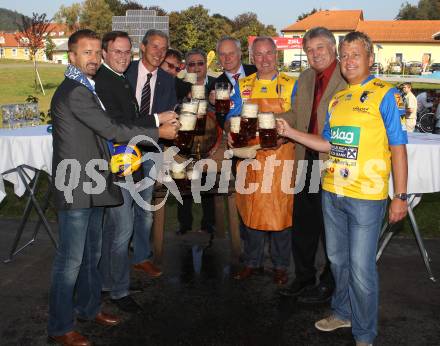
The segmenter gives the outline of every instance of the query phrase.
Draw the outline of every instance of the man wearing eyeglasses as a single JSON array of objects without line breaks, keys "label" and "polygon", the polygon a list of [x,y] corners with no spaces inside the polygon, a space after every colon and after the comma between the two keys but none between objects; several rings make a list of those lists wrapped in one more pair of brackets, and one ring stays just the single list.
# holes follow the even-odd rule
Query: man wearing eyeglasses
[{"label": "man wearing eyeglasses", "polygon": [[182,61],[183,57],[181,52],[175,49],[169,48],[167,51],[165,58],[160,67],[165,71],[175,77],[175,86],[177,99],[179,103],[186,97],[188,96],[191,91],[191,83],[186,82],[183,80],[177,77],[179,73],[183,68],[184,65]]},{"label": "man wearing eyeglasses", "polygon": [[[102,291],[109,293],[112,302],[120,309],[126,312],[135,312],[141,309],[129,294],[129,276],[130,268],[128,252],[129,242],[133,233],[134,200],[127,189],[121,189],[124,201],[122,205],[106,208],[105,212],[102,245],[102,255],[99,267],[102,285]],[[102,40],[103,56],[104,61],[94,78],[96,91],[109,116],[121,122],[131,121],[139,125],[147,127],[151,130],[145,134],[152,138],[157,138],[153,135],[158,131],[154,117],[139,116],[139,108],[134,93],[129,83],[123,74],[127,69],[131,61],[131,40],[126,32],[118,31],[113,31],[104,35]],[[170,130],[177,131],[175,126],[169,123],[165,123],[159,127],[159,136],[165,138]],[[134,181],[141,180],[142,174],[138,171],[133,174]],[[168,116],[174,119],[175,115],[171,112],[165,112],[161,117]]]},{"label": "man wearing eyeglasses", "polygon": [[[186,53],[185,57],[187,73],[197,73],[197,85],[204,85],[207,94],[212,82],[214,82],[215,78],[207,75],[207,55],[202,49],[194,48]],[[178,204],[178,213],[179,229],[177,230],[177,234],[184,234],[192,229],[192,224],[193,220],[192,213],[192,196],[183,196],[183,205]],[[202,198],[202,205],[203,213],[200,231],[210,233],[214,233],[215,217],[214,209],[215,211],[213,195],[204,195]]]}]

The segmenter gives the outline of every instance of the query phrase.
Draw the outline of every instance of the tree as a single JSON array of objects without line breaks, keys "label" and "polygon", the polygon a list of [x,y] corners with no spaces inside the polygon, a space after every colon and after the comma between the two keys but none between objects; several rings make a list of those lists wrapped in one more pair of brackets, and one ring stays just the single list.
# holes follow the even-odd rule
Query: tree
[{"label": "tree", "polygon": [[310,12],[303,13],[297,17],[297,21],[299,21],[317,12],[321,11],[321,7],[320,9],[313,8]]},{"label": "tree", "polygon": [[112,26],[112,18],[113,14],[105,0],[85,0],[82,5],[80,16],[80,27],[90,29],[101,35],[111,30]]},{"label": "tree", "polygon": [[79,29],[79,20],[81,12],[81,4],[75,3],[70,6],[61,5],[58,11],[54,14],[54,19],[57,23],[64,24],[67,26],[69,32],[71,33]]},{"label": "tree", "polygon": [[27,18],[22,15],[22,25],[18,24],[20,31],[15,36],[16,39],[20,44],[29,49],[29,56],[31,60],[33,60],[34,65],[35,85],[35,90],[37,90],[39,81],[43,95],[45,92],[37,68],[37,54],[39,50],[44,49],[45,45],[44,46],[45,37],[50,35],[51,30],[49,28],[51,22],[45,13],[41,14],[33,13],[32,18]]},{"label": "tree", "polygon": [[148,10],[154,10],[156,11],[158,16],[166,16],[167,14],[167,12],[162,8],[159,6],[156,5],[152,6],[147,6],[143,9]]},{"label": "tree", "polygon": [[48,36],[47,37],[45,45],[45,53],[47,60],[48,60],[52,61],[53,57],[53,53],[56,47],[56,46],[52,39]]},{"label": "tree", "polygon": [[402,4],[398,13],[395,19],[400,20],[436,20],[440,19],[440,0],[420,0],[417,5],[412,5],[407,2]]}]

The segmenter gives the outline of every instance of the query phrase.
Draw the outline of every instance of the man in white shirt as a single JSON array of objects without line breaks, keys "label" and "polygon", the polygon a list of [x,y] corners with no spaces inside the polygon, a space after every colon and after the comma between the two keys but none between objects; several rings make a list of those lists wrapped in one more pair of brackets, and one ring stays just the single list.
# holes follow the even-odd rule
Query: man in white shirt
[{"label": "man in white shirt", "polygon": [[416,124],[417,118],[417,100],[412,91],[412,85],[408,82],[404,82],[401,86],[404,96],[405,111],[406,125],[407,132],[414,132]]}]

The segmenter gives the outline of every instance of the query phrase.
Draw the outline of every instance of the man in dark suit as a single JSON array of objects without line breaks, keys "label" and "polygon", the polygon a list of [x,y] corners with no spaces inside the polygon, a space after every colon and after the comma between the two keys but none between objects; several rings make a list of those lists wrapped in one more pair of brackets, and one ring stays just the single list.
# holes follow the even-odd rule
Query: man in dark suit
[{"label": "man in dark suit", "polygon": [[90,30],[79,30],[70,37],[68,43],[70,63],[65,74],[66,78],[57,89],[52,99],[51,110],[53,121],[53,158],[52,167],[55,189],[55,201],[59,224],[59,236],[60,242],[53,263],[49,303],[48,335],[51,340],[60,344],[83,346],[90,345],[88,339],[73,330],[75,314],[79,319],[92,320],[102,325],[111,326],[119,323],[119,318],[102,312],[100,306],[101,287],[98,266],[101,255],[102,222],[104,207],[123,203],[119,187],[113,183],[115,177],[109,172],[108,163],[110,156],[107,141],[126,142],[136,135],[147,134],[157,142],[159,136],[174,138],[178,128],[170,124],[161,129],[152,131],[128,121],[123,124],[113,120],[105,113],[95,91],[93,78],[101,62],[101,42],[97,34]]},{"label": "man in dark suit", "polygon": [[[291,235],[292,245],[292,253],[295,265],[295,279],[288,288],[280,291],[283,296],[298,296],[298,300],[303,303],[321,303],[329,301],[334,289],[334,282],[327,255],[324,269],[320,276],[318,285],[316,285],[316,277],[315,258],[320,238],[322,238],[325,247],[325,236],[321,200],[320,170],[316,164],[320,160],[326,161],[328,156],[309,149],[297,143],[295,147],[295,161],[305,160],[305,164],[301,168],[295,164],[294,173],[298,167],[297,177],[305,184],[302,190],[295,194],[294,201],[293,230]],[[292,126],[302,131],[306,131],[310,133],[322,133],[329,103],[334,94],[346,87],[346,83],[341,74],[340,69],[336,56],[336,42],[332,33],[324,27],[317,27],[309,30],[303,38],[303,46],[311,67],[303,72],[298,79],[298,87],[293,107]]]},{"label": "man in dark suit", "polygon": [[[197,80],[196,85],[204,85],[206,93],[207,94],[215,79],[214,77],[207,75],[207,55],[202,49],[194,48],[187,52],[185,56],[186,68],[187,72],[197,74]],[[178,204],[178,213],[179,229],[177,230],[177,234],[184,234],[188,231],[192,230],[192,224],[193,220],[192,213],[192,205],[193,203],[192,196],[183,196],[183,205]],[[203,213],[200,227],[200,231],[211,233],[213,233],[215,224],[214,202],[213,195],[207,194],[202,196],[202,201],[201,201]]]},{"label": "man in dark suit", "polygon": [[[165,57],[169,42],[168,36],[161,30],[149,29],[144,36],[140,47],[142,54],[142,59],[131,63],[125,75],[135,93],[135,96],[139,106],[141,117],[148,117],[155,120],[157,126],[168,120],[162,117],[161,113],[168,111],[173,110],[177,103],[174,77],[167,73],[159,67]],[[152,263],[153,253],[150,239],[153,219],[152,212],[147,210],[142,209],[135,215],[134,222],[133,245],[134,251],[133,261],[135,270],[143,271],[151,277],[157,277],[162,274],[161,270]],[[147,160],[142,163],[142,171],[145,177],[150,177],[150,172],[155,162]],[[151,203],[154,186],[151,186],[142,191],[142,196],[145,202]]]},{"label": "man in dark suit", "polygon": [[[139,305],[129,296],[129,275],[130,269],[128,253],[129,243],[133,233],[134,216],[143,212],[142,208],[134,202],[133,198],[128,190],[122,189],[124,202],[121,206],[106,208],[105,213],[102,246],[102,256],[99,267],[102,281],[102,290],[108,292],[113,303],[125,312],[134,312],[140,309]],[[152,116],[140,116],[136,99],[129,83],[123,74],[127,69],[131,61],[131,40],[126,32],[118,31],[113,31],[104,35],[102,42],[104,62],[98,71],[94,79],[96,83],[96,91],[109,116],[121,122],[129,121],[149,127],[152,132],[157,132],[155,120]],[[137,181],[142,175],[134,177]]]}]

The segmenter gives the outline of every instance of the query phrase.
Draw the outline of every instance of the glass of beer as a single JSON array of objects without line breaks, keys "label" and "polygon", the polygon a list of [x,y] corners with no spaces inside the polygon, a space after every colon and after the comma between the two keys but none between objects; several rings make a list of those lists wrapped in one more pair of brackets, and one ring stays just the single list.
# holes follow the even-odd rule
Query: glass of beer
[{"label": "glass of beer", "polygon": [[191,101],[187,102],[183,102],[181,108],[181,113],[188,113],[197,114],[198,109],[199,105],[199,101],[197,100],[192,99]]},{"label": "glass of beer", "polygon": [[218,82],[216,83],[215,84],[215,110],[218,115],[223,116],[224,116],[229,113],[230,107],[230,95],[229,84],[226,82]]},{"label": "glass of beer", "polygon": [[186,185],[186,171],[185,164],[183,163],[173,162],[171,166],[171,176],[180,190],[181,190],[185,189]]},{"label": "glass of beer", "polygon": [[258,105],[251,103],[244,103],[242,107],[240,127],[240,135],[248,142],[253,139],[255,139],[257,134],[258,120]]},{"label": "glass of beer", "polygon": [[192,84],[193,84],[193,85],[197,83],[197,73],[192,73],[188,72],[185,74],[184,81]]},{"label": "glass of beer", "polygon": [[187,112],[180,113],[179,120],[181,126],[178,132],[176,139],[174,140],[174,144],[185,154],[189,153],[193,143],[194,135],[194,131],[197,120],[197,116],[195,114]]},{"label": "glass of beer", "polygon": [[246,146],[246,141],[240,133],[240,127],[241,117],[239,116],[235,116],[230,119],[230,132],[234,147],[236,148]]},{"label": "glass of beer", "polygon": [[205,86],[203,85],[192,85],[191,90],[191,97],[194,99],[202,100],[206,99],[206,93]]},{"label": "glass of beer", "polygon": [[200,136],[206,135],[205,134],[206,122],[206,118],[207,108],[208,102],[205,100],[200,100],[198,103],[197,116],[197,120],[195,130],[195,135]]},{"label": "glass of beer", "polygon": [[277,134],[276,127],[275,118],[273,113],[258,113],[258,128],[260,144],[261,148],[271,148],[276,147],[277,143]]}]

